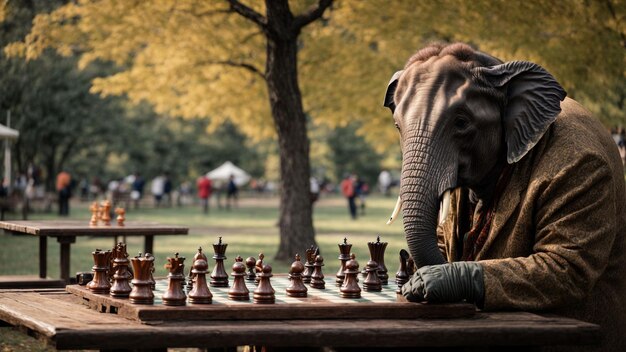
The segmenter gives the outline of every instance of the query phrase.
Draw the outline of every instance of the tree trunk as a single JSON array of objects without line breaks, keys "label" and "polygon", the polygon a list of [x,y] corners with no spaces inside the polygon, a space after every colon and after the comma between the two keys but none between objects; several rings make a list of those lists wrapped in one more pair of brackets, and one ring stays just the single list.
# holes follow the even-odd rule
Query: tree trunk
[{"label": "tree trunk", "polygon": [[301,95],[298,84],[297,63],[297,38],[300,30],[292,30],[293,16],[289,10],[287,1],[266,1],[268,25],[266,75],[272,115],[277,131],[279,146],[281,178],[280,227],[280,244],[275,259],[288,261],[297,253],[303,254],[304,250],[315,243],[315,233],[312,220],[312,205],[310,199],[310,187],[309,140],[307,134],[306,117],[303,110]]}]

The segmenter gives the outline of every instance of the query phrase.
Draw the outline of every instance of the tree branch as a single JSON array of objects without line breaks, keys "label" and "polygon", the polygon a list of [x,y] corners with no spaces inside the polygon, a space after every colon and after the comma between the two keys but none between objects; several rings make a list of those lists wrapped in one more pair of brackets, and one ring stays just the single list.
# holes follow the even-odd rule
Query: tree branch
[{"label": "tree branch", "polygon": [[267,21],[265,17],[251,8],[243,4],[237,0],[227,0],[230,5],[230,10],[234,12],[251,21],[260,27],[263,31],[267,31]]},{"label": "tree branch", "polygon": [[223,60],[219,61],[209,61],[204,63],[209,64],[224,65],[226,66],[237,67],[245,69],[254,74],[265,80],[266,78],[263,72],[261,72],[258,68],[251,64],[243,62],[237,62],[230,60]]},{"label": "tree branch", "polygon": [[295,17],[293,24],[296,30],[298,31],[305,26],[321,17],[326,9],[332,5],[333,0],[318,0],[318,4],[310,7],[307,11]]}]

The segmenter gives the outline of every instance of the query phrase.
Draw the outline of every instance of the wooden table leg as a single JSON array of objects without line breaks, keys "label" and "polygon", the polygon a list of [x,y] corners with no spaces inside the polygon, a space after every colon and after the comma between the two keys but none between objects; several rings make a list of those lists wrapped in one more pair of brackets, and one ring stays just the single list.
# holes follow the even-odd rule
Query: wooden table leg
[{"label": "wooden table leg", "polygon": [[43,279],[47,278],[47,236],[39,236],[39,277]]},{"label": "wooden table leg", "polygon": [[146,235],[145,238],[145,252],[143,253],[149,253],[154,254],[153,249],[154,239],[154,235]]},{"label": "wooden table leg", "polygon": [[59,242],[61,247],[60,250],[60,269],[61,279],[65,281],[66,285],[70,283],[70,277],[69,273],[70,269],[70,247],[71,243],[75,243],[76,237],[74,236],[65,236],[63,237],[57,237],[57,241]]}]

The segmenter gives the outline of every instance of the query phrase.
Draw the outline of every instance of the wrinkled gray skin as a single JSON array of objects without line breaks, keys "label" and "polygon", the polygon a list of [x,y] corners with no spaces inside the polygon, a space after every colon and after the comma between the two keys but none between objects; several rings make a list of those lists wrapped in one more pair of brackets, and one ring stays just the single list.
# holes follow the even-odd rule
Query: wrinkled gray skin
[{"label": "wrinkled gray skin", "polygon": [[403,156],[400,196],[403,202],[404,227],[409,249],[418,267],[446,263],[445,259],[437,247],[436,229],[440,203],[443,192],[465,186],[479,199],[486,201],[491,197],[496,182],[504,166],[518,161],[538,142],[560,111],[560,102],[567,95],[551,75],[538,65],[529,62],[515,61],[506,63],[461,44],[441,48],[439,54],[407,64],[404,70],[396,73],[389,83],[384,105],[392,109],[395,125],[399,129]]}]

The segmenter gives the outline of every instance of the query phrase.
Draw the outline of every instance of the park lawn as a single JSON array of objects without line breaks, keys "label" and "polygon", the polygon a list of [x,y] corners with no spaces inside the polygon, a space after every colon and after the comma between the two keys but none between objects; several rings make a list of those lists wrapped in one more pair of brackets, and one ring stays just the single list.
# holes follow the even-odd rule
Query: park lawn
[{"label": "park lawn", "polygon": [[[198,206],[128,209],[127,219],[154,221],[167,224],[187,226],[191,229],[188,236],[155,236],[156,276],[166,276],[166,271],[163,267],[167,257],[177,252],[188,258],[185,264],[189,267],[191,259],[200,245],[209,256],[214,252],[210,244],[217,242],[218,236],[222,236],[224,242],[228,243],[226,267],[230,274],[230,266],[237,255],[257,257],[260,252],[265,253],[265,261],[272,265],[274,273],[287,273],[291,262],[277,262],[273,260],[279,241],[277,222],[278,216],[278,197],[259,198],[247,197],[241,199],[238,208],[229,211],[212,207],[208,215],[202,214]],[[366,214],[355,221],[350,219],[345,199],[338,196],[323,197],[315,204],[314,219],[316,238],[325,261],[324,272],[329,283],[339,267],[337,244],[347,237],[362,268],[369,258],[367,242],[376,240],[377,234],[388,243],[385,262],[393,278],[398,265],[398,251],[406,246],[401,221],[390,226],[384,225],[395,204],[395,197],[372,196],[367,198]],[[0,254],[0,275],[38,274],[38,242],[35,237],[6,235],[2,236],[3,244]],[[109,238],[78,237],[75,244],[71,246],[71,272],[90,271],[93,261],[90,253],[97,248],[111,248],[114,242]],[[48,276],[54,278],[59,276],[59,244],[52,238],[48,243]],[[88,203],[73,202],[69,218],[89,220]],[[128,253],[134,256],[143,249],[143,237],[127,237]],[[29,219],[58,219],[55,214],[35,213]],[[305,247],[300,254],[304,255]]]}]

